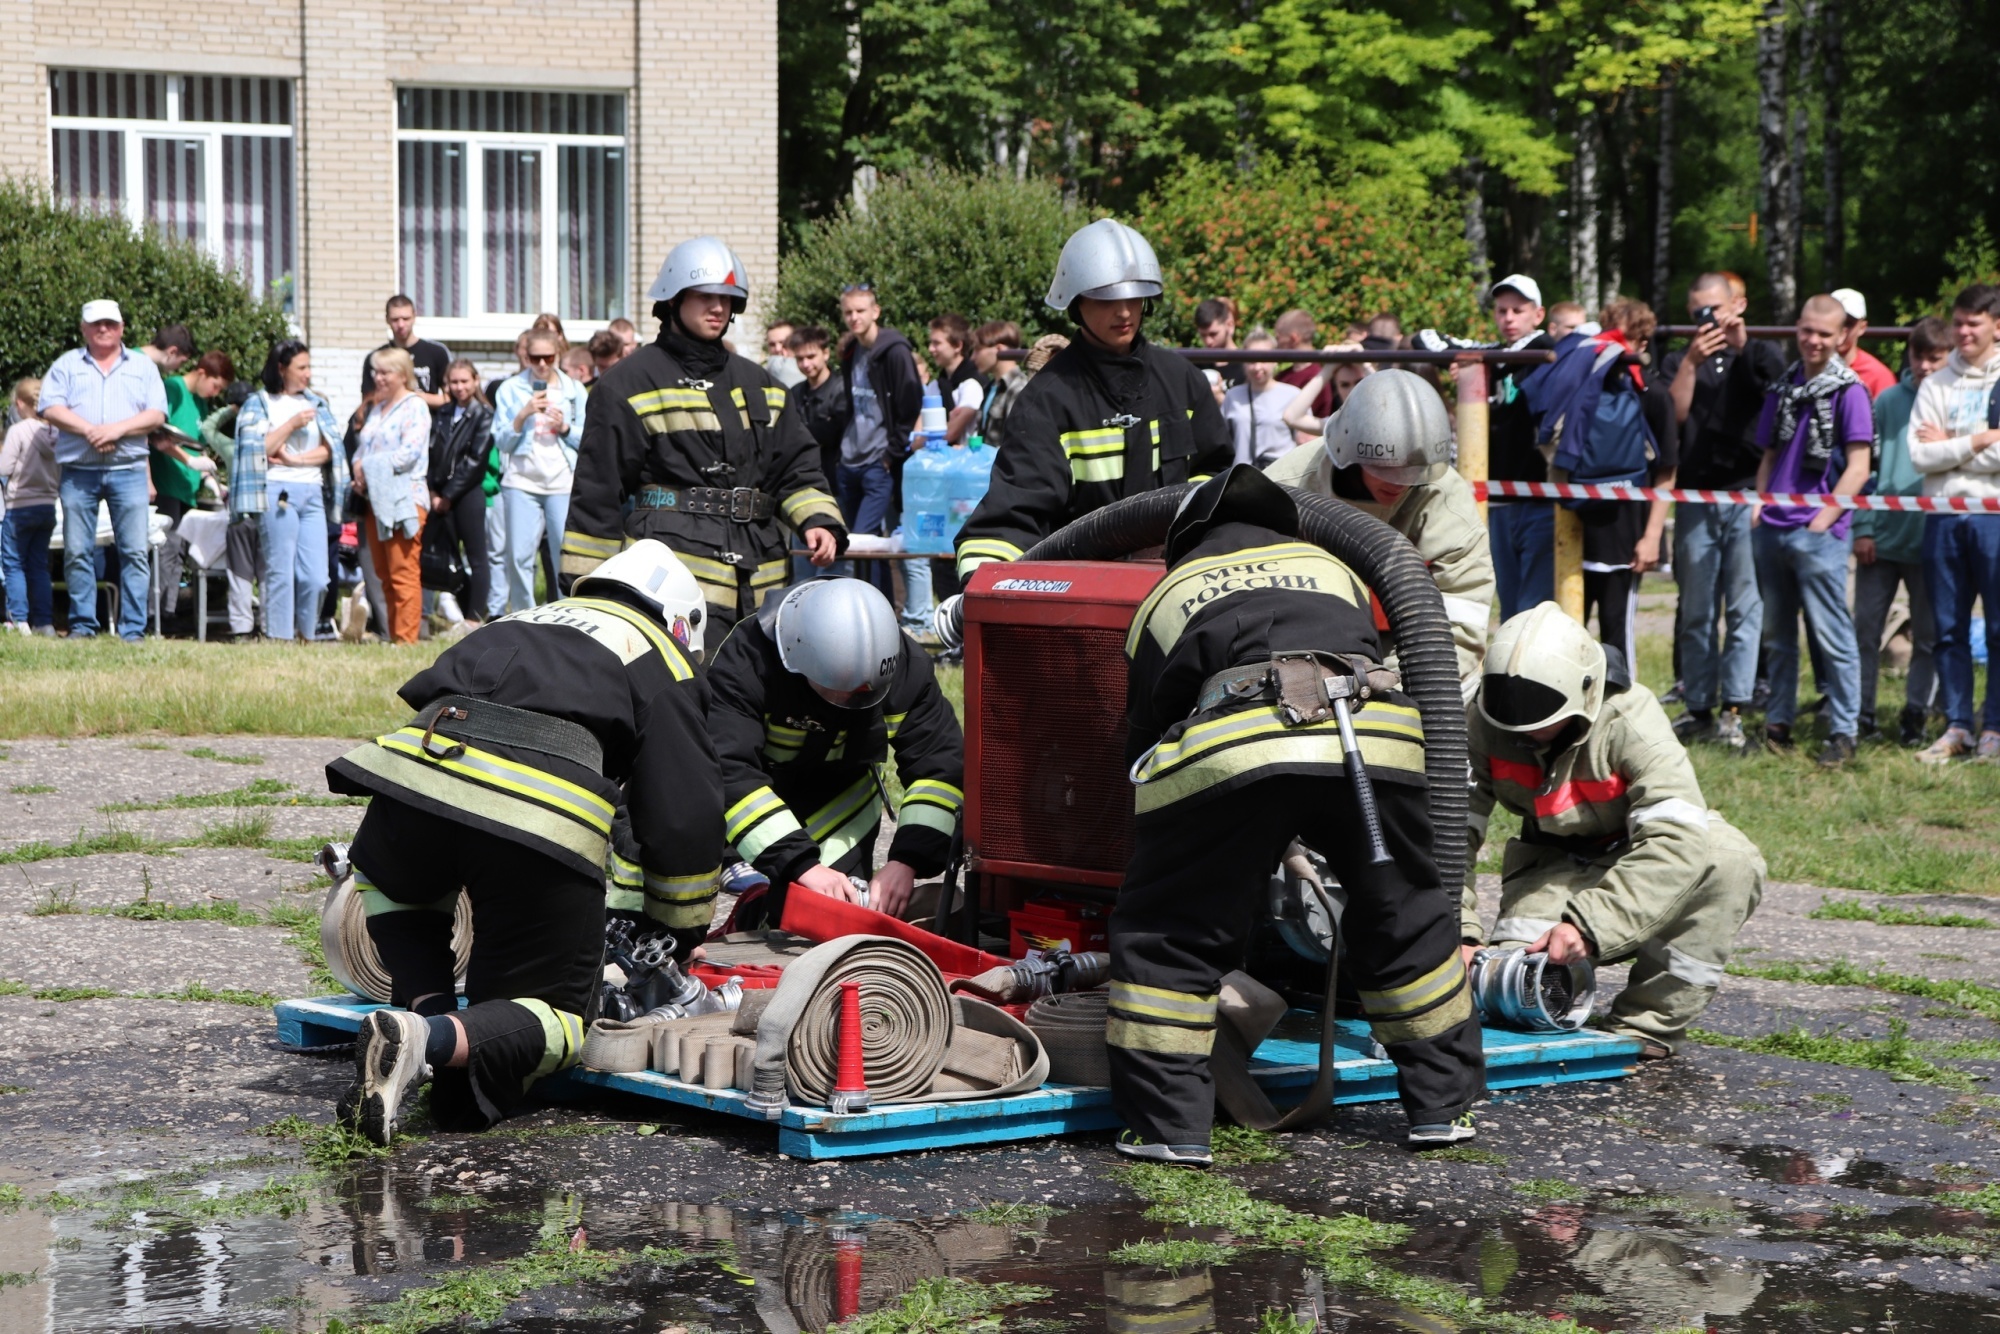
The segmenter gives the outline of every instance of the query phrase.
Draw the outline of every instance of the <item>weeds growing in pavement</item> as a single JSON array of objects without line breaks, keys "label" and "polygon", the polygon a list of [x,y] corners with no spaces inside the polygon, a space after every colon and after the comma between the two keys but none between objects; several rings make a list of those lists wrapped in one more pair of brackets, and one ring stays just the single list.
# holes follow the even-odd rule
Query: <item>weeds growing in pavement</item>
[{"label": "weeds growing in pavement", "polygon": [[1517,1193],[1531,1200],[1539,1202],[1555,1202],[1579,1199],[1587,1193],[1583,1188],[1559,1178],[1531,1178],[1513,1182],[1512,1189]]},{"label": "weeds growing in pavement", "polygon": [[1924,910],[1902,908],[1891,905],[1869,905],[1858,899],[1835,899],[1823,897],[1820,905],[1808,914],[1811,919],[1863,921],[1892,926],[1919,926],[1976,929],[1989,929],[1995,926],[1994,920],[1987,917],[1953,913],[1935,913]]},{"label": "weeds growing in pavement", "polygon": [[1993,1216],[2000,1216],[2000,1182],[1969,1191],[1955,1191],[1941,1197],[1934,1197],[1937,1203],[1947,1204],[1951,1207],[1973,1210]]},{"label": "weeds growing in pavement", "polygon": [[999,1202],[995,1201],[968,1211],[964,1216],[972,1221],[997,1226],[1018,1226],[1035,1224],[1063,1214],[1065,1210],[1046,1204],[1022,1202]]},{"label": "weeds growing in pavement", "polygon": [[1179,1273],[1225,1262],[1238,1248],[1227,1243],[1165,1238],[1128,1243],[1113,1249],[1108,1256],[1110,1262],[1155,1268]]},{"label": "weeds growing in pavement", "polygon": [[1843,1037],[1838,1034],[1814,1034],[1802,1027],[1754,1038],[1743,1038],[1702,1029],[1689,1029],[1689,1037],[1706,1044],[1754,1053],[1881,1071],[1897,1081],[1926,1083],[1961,1092],[1971,1092],[1974,1080],[1965,1072],[1936,1064],[1919,1053],[1919,1045],[1909,1038],[1907,1022],[1894,1020],[1889,1037],[1877,1039]]},{"label": "weeds growing in pavement", "polygon": [[24,1200],[24,1194],[19,1186],[11,1183],[0,1183],[0,1209],[10,1210],[20,1205]]},{"label": "weeds growing in pavement", "polygon": [[25,1272],[15,1271],[0,1271],[0,1290],[15,1287],[25,1287],[39,1282],[39,1269]]},{"label": "weeds growing in pavement", "polygon": [[117,997],[120,993],[110,988],[92,987],[53,987],[34,990],[31,994],[34,1000],[57,1003],[103,999]]},{"label": "weeds growing in pavement", "polygon": [[141,921],[213,921],[236,925],[252,926],[261,924],[262,920],[255,911],[244,909],[236,900],[222,900],[202,904],[176,905],[143,897],[128,904],[92,910],[96,914]]},{"label": "weeds growing in pavement", "polygon": [[1217,1125],[1211,1133],[1211,1150],[1216,1163],[1225,1166],[1237,1166],[1280,1161],[1290,1156],[1288,1151],[1281,1147],[1273,1134],[1252,1128],[1234,1125]]},{"label": "weeds growing in pavement", "polygon": [[1004,1308],[1042,1300],[1052,1294],[1050,1289],[1033,1285],[1003,1282],[987,1284],[954,1277],[933,1277],[920,1280],[893,1302],[876,1311],[852,1318],[832,1328],[840,1334],[957,1334],[961,1331],[996,1331],[1003,1327],[996,1313]]},{"label": "weeds growing in pavement", "polygon": [[418,1202],[418,1206],[427,1211],[447,1212],[476,1210],[490,1207],[490,1201],[476,1194],[468,1193],[440,1192]]},{"label": "weeds growing in pavement", "polygon": [[1834,960],[1816,968],[1811,965],[1789,962],[1755,966],[1732,964],[1729,973],[1783,982],[1856,986],[1943,1002],[2000,1023],[2000,988],[1955,979],[1937,979],[1894,973],[1879,968],[1861,969],[1844,960]]},{"label": "weeds growing in pavement", "polygon": [[1316,1319],[1297,1315],[1291,1311],[1279,1309],[1268,1309],[1260,1313],[1257,1334],[1315,1334],[1321,1327]]},{"label": "weeds growing in pavement", "polygon": [[76,906],[75,900],[80,888],[79,884],[73,883],[67,886],[48,886],[43,889],[41,895],[30,909],[28,915],[32,917],[42,917],[80,914],[83,910]]},{"label": "weeds growing in pavement", "polygon": [[262,765],[265,757],[255,754],[228,754],[220,753],[209,747],[191,748],[186,752],[190,757],[240,765]]},{"label": "weeds growing in pavement", "polygon": [[443,1274],[436,1282],[405,1290],[391,1301],[370,1308],[370,1319],[352,1322],[336,1318],[328,1321],[327,1334],[416,1334],[443,1326],[484,1325],[498,1320],[511,1302],[532,1291],[552,1286],[605,1278],[626,1267],[634,1258],[621,1251],[592,1251],[558,1230],[546,1231],[533,1248],[524,1254],[489,1264]]},{"label": "weeds growing in pavement", "polygon": [[195,1003],[206,1002],[217,1002],[269,1009],[279,998],[271,993],[231,988],[212,988],[198,981],[188,983],[175,992],[142,993],[146,998]]},{"label": "weeds growing in pavement", "polygon": [[241,816],[219,824],[205,826],[188,846],[219,848],[264,848],[269,838],[271,825],[270,818],[264,815]]},{"label": "weeds growing in pavement", "polygon": [[161,846],[140,833],[115,827],[99,834],[87,834],[81,828],[71,843],[55,845],[37,839],[0,852],[0,864],[16,864],[117,853],[154,853],[162,850]]},{"label": "weeds growing in pavement", "polygon": [[176,795],[163,800],[122,802],[99,806],[99,810],[108,813],[140,812],[226,807],[341,807],[366,805],[366,798],[347,796],[321,796],[298,793],[290,782],[260,777],[241,787],[215,793]]},{"label": "weeds growing in pavement", "polygon": [[1462,1144],[1440,1148],[1420,1151],[1417,1156],[1421,1161],[1446,1161],[1472,1165],[1498,1167],[1507,1165],[1510,1160],[1507,1155],[1488,1149]]},{"label": "weeds growing in pavement", "polygon": [[26,994],[30,989],[25,984],[9,979],[0,978],[0,996],[10,996]]},{"label": "weeds growing in pavement", "polygon": [[54,785],[40,784],[24,784],[14,786],[9,789],[12,795],[41,795],[57,793],[58,789]]}]

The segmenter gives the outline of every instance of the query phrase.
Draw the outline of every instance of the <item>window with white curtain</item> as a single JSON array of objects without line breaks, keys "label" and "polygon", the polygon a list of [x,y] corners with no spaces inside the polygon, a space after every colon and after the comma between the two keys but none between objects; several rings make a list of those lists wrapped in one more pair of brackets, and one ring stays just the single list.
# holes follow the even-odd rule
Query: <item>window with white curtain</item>
[{"label": "window with white curtain", "polygon": [[464,321],[438,330],[462,337],[513,337],[537,312],[552,311],[585,327],[626,315],[625,101],[621,94],[406,87],[397,92],[398,245],[400,282],[426,320]]},{"label": "window with white curtain", "polygon": [[54,194],[75,207],[116,214],[211,251],[256,293],[275,295],[290,307],[295,266],[295,204],[292,87],[289,80],[52,68],[48,74]]}]

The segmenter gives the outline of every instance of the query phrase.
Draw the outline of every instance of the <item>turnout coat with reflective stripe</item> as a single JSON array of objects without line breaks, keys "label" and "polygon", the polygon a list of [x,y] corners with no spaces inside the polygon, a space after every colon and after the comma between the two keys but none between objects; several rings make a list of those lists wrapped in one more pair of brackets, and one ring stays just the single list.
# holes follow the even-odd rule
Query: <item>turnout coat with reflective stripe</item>
[{"label": "turnout coat with reflective stripe", "polygon": [[1464,938],[1482,940],[1471,868],[1496,803],[1523,819],[1522,843],[1559,846],[1577,861],[1598,867],[1596,882],[1572,896],[1564,917],[1594,941],[1599,957],[1618,958],[1637,946],[1647,924],[1663,919],[1669,907],[1684,897],[1711,864],[1710,833],[1723,820],[1708,809],[1688,757],[1655,696],[1641,685],[1607,692],[1601,714],[1581,739],[1552,755],[1538,751],[1526,737],[1494,727],[1475,707],[1468,718],[1474,787],[1471,800],[1471,848],[1461,914]]},{"label": "turnout coat with reflective stripe", "polygon": [[722,802],[717,763],[705,720],[707,688],[682,649],[656,620],[623,601],[583,596],[553,602],[491,622],[450,647],[398,692],[414,710],[453,693],[563,719],[589,730],[603,749],[603,773],[533,749],[482,742],[460,743],[411,725],[396,729],[328,764],[328,784],[335,792],[385,795],[552,857],[595,877],[604,874],[620,801],[629,810],[632,844],[649,914],[697,944],[705,933],[718,880]]},{"label": "turnout coat with reflective stripe", "polygon": [[1009,411],[1005,446],[996,454],[988,491],[956,539],[957,568],[962,578],[988,560],[1017,560],[1026,549],[1071,521],[1119,499],[1219,472],[1234,460],[1234,445],[1204,375],[1185,359],[1141,340],[1136,350],[1145,372],[1140,392],[1121,403],[1108,387],[1092,357],[1076,344],[1059,352],[1023,388]]},{"label": "turnout coat with reflective stripe", "polygon": [[1264,470],[1275,481],[1340,500],[1383,521],[1410,540],[1424,560],[1442,596],[1450,624],[1463,692],[1468,701],[1476,688],[1487,644],[1496,580],[1487,526],[1479,513],[1473,489],[1455,470],[1447,470],[1437,481],[1407,489],[1393,506],[1378,505],[1366,490],[1358,467],[1336,472],[1321,440],[1284,454]]},{"label": "turnout coat with reflective stripe", "polygon": [[[585,574],[633,540],[657,537],[676,552],[702,585],[708,601],[736,613],[741,580],[749,580],[751,609],[761,592],[786,580],[785,525],[798,531],[825,525],[845,537],[837,504],[827,493],[817,446],[799,415],[790,410],[786,392],[761,366],[734,355],[711,382],[689,379],[667,351],[657,343],[639,348],[596,381],[578,455],[562,549],[562,572],[571,576]],[[677,493],[691,487],[756,488],[774,498],[776,516],[742,524],[719,514],[696,514],[669,508],[625,508],[647,486]]]},{"label": "turnout coat with reflective stripe", "polygon": [[821,698],[803,677],[785,669],[761,616],[738,623],[708,671],[712,697],[709,720],[721,766],[727,840],[776,884],[785,885],[815,864],[833,865],[879,827],[883,801],[876,770],[893,747],[903,794],[889,856],[927,877],[944,869],[963,800],[963,734],[956,715],[937,684],[929,658],[903,637],[896,673],[883,703],[867,709],[844,709]]},{"label": "turnout coat with reflective stripe", "polygon": [[[1334,720],[1291,728],[1276,703],[1236,702],[1193,717],[1204,682],[1224,669],[1268,661],[1273,653],[1307,651],[1381,657],[1368,590],[1347,566],[1319,547],[1253,525],[1230,523],[1217,527],[1169,572],[1135,614],[1127,642],[1130,744],[1137,813],[1145,817],[1279,774],[1344,776],[1344,753]],[[1408,696],[1390,692],[1356,704],[1352,713],[1364,757],[1374,780],[1424,784],[1423,736],[1419,712]]]}]

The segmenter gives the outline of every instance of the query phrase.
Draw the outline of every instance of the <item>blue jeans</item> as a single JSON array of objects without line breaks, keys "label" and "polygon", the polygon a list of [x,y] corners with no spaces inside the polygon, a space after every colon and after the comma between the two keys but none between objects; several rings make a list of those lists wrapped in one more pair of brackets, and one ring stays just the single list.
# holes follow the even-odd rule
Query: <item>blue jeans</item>
[{"label": "blue jeans", "polygon": [[53,591],[49,565],[49,545],[55,526],[55,504],[20,505],[8,510],[0,534],[0,567],[4,567],[7,619],[39,629],[53,625]]},{"label": "blue jeans", "polygon": [[[886,463],[878,462],[857,467],[843,462],[838,466],[835,480],[836,498],[851,533],[884,535],[893,492],[893,479]],[[888,597],[893,592],[888,562],[876,560],[854,562],[862,569],[860,575]]]},{"label": "blue jeans", "polygon": [[[1720,704],[1745,708],[1754,694],[1763,607],[1756,560],[1752,550],[1750,507],[1683,503],[1676,505],[1674,568],[1680,596],[1680,658],[1685,702],[1691,711],[1710,711]],[[1726,634],[1719,644],[1714,628],[1719,603],[1724,613]]]},{"label": "blue jeans", "polygon": [[1554,598],[1554,503],[1513,501],[1489,505],[1489,534],[1502,621]]},{"label": "blue jeans", "polygon": [[1971,609],[1975,596],[1984,602],[1989,677],[1981,730],[2000,731],[2000,704],[1994,689],[1995,674],[2000,672],[2000,515],[1939,513],[1926,517],[1922,555],[1924,578],[1936,617],[1938,668],[1944,712],[1949,726],[1972,732],[1975,713],[1974,674],[1971,644]]},{"label": "blue jeans", "polygon": [[[499,494],[505,513],[507,611],[524,611],[536,605],[534,593],[538,544],[547,544],[559,569],[559,552],[570,499],[568,493],[543,495],[503,486]],[[556,589],[548,589],[551,599],[559,595]]]},{"label": "blue jeans", "polygon": [[488,593],[486,606],[477,613],[482,620],[494,619],[506,613],[507,587],[507,532],[505,504],[500,493],[486,499],[485,519],[486,531],[486,559],[488,567]]},{"label": "blue jeans", "polygon": [[96,611],[96,526],[100,503],[108,503],[119,560],[118,634],[129,642],[143,639],[149,613],[150,562],[147,537],[148,471],[143,464],[129,467],[62,466],[59,492],[64,515],[64,560],[69,606],[69,633],[72,638],[89,638],[100,631]]},{"label": "blue jeans", "polygon": [[1825,693],[1828,732],[1855,737],[1859,710],[1859,655],[1846,595],[1851,540],[1801,528],[1778,530],[1759,525],[1754,531],[1755,567],[1763,598],[1763,639],[1770,690],[1766,724],[1789,727],[1796,715],[1799,656],[1798,619],[1802,609]]},{"label": "blue jeans", "polygon": [[273,639],[315,639],[320,604],[330,578],[322,493],[318,484],[272,483],[268,489],[269,505],[262,522],[263,548],[260,575],[263,593],[263,616],[266,636]]}]

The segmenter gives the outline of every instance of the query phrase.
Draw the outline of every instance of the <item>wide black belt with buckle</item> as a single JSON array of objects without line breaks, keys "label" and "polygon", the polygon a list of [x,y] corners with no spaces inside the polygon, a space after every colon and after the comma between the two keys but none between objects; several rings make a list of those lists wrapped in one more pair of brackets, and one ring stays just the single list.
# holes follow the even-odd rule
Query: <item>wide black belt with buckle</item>
[{"label": "wide black belt with buckle", "polygon": [[458,743],[457,752],[462,754],[464,742],[488,742],[518,747],[565,759],[601,775],[604,769],[602,746],[592,732],[573,721],[460,695],[448,695],[432,702],[420,710],[409,725],[426,729],[421,747],[435,758],[454,758],[451,745],[437,746],[434,737]]},{"label": "wide black belt with buckle", "polygon": [[684,513],[719,516],[741,523],[771,519],[776,513],[776,502],[773,497],[754,488],[683,487],[675,488],[648,485],[640,488],[636,505],[643,509],[670,510]]},{"label": "wide black belt with buckle", "polygon": [[[1303,721],[1322,721],[1331,716],[1331,701],[1336,698],[1369,699],[1373,694],[1400,689],[1398,674],[1365,658],[1307,653],[1275,654],[1271,660],[1229,668],[1208,678],[1199,694],[1195,713],[1206,713],[1229,703],[1276,703],[1293,705]],[[1306,707],[1308,695],[1313,707]]]}]

